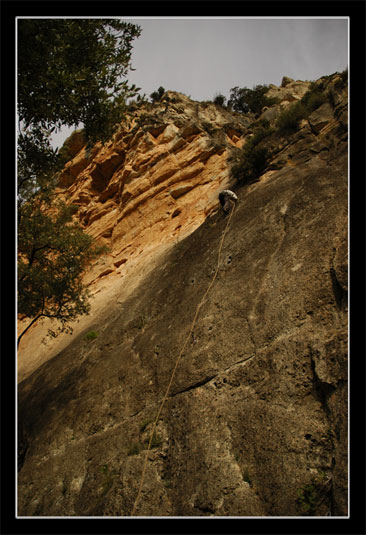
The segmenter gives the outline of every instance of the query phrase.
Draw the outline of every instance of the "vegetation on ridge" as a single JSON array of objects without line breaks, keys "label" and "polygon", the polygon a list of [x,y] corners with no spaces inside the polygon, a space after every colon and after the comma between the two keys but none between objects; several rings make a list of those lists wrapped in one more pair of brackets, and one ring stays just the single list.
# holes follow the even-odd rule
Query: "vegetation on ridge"
[{"label": "vegetation on ridge", "polygon": [[157,91],[152,92],[150,95],[150,97],[153,103],[156,102],[160,101],[164,94],[165,93],[165,89],[161,86],[160,86]]},{"label": "vegetation on ridge", "polygon": [[262,110],[264,106],[271,106],[277,103],[278,99],[274,97],[267,97],[266,94],[270,88],[266,85],[255,85],[252,90],[244,86],[243,88],[235,87],[230,90],[230,97],[228,101],[228,108],[238,112],[259,114]]},{"label": "vegetation on ridge", "polygon": [[[232,164],[230,172],[232,177],[236,179],[242,184],[249,184],[256,181],[263,174],[270,163],[271,153],[270,149],[265,143],[261,143],[264,139],[274,135],[290,135],[298,130],[302,120],[307,119],[312,112],[326,102],[334,106],[334,90],[341,89],[346,85],[348,77],[347,69],[340,74],[340,79],[335,82],[334,89],[328,89],[326,83],[322,80],[311,83],[308,90],[301,99],[294,102],[285,107],[278,116],[272,123],[265,119],[261,119],[253,123],[253,134],[247,140]],[[260,90],[258,93],[258,102],[260,102],[260,95],[264,86],[260,86]],[[221,103],[223,96],[219,94],[217,103]],[[236,91],[235,94],[240,94],[240,91]],[[244,108],[250,105],[245,103]]]}]

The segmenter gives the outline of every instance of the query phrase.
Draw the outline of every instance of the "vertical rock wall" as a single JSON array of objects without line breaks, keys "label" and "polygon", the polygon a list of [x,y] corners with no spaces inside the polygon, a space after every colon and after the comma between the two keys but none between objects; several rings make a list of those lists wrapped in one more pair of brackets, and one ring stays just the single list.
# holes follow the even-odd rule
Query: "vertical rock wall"
[{"label": "vertical rock wall", "polygon": [[[346,92],[317,108],[296,132],[286,137],[275,134],[262,142],[276,150],[259,182],[237,188],[238,202],[224,244],[219,274],[202,308],[190,340],[178,368],[156,430],[136,515],[148,516],[343,516],[348,514],[347,405],[348,401],[347,218],[348,153],[345,125]],[[96,294],[91,317],[60,347],[31,359],[32,333],[19,358],[19,473],[18,502],[20,515],[65,516],[129,516],[135,501],[153,422],[196,309],[216,270],[219,241],[228,221],[216,210],[218,192],[229,180],[229,157],[247,138],[253,118],[238,118],[209,104],[205,108],[170,92],[170,116],[164,120],[144,118],[145,128],[133,122],[127,134],[123,129],[107,147],[97,149],[87,163],[84,149],[78,153],[61,176],[72,176],[72,166],[84,167],[60,192],[79,206],[78,218],[95,238],[112,246],[105,263],[93,267],[87,277]],[[84,336],[92,327],[99,334],[92,342]]]}]

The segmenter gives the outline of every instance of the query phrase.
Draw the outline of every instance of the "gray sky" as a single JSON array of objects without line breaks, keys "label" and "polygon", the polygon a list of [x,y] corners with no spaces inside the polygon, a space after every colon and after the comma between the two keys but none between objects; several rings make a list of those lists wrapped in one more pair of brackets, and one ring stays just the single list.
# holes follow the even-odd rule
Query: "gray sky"
[{"label": "gray sky", "polygon": [[[193,18],[165,19],[121,18],[139,25],[142,29],[141,36],[133,41],[132,66],[136,70],[129,73],[128,80],[138,86],[148,96],[160,86],[183,93],[195,100],[212,100],[217,92],[229,97],[230,89],[236,86],[253,88],[256,84],[271,84],[280,85],[283,76],[304,80],[315,80],[324,75],[342,71],[348,66],[348,18],[330,18],[325,19],[307,18],[272,19],[236,18]],[[65,131],[54,136],[56,145],[61,146],[69,132]]]}]

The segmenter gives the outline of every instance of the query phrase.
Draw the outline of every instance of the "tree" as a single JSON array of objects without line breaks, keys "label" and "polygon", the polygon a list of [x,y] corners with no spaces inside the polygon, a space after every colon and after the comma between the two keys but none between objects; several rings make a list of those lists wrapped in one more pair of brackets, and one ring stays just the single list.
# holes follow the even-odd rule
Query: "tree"
[{"label": "tree", "polygon": [[263,120],[258,128],[256,128],[253,134],[245,143],[239,153],[238,157],[231,168],[231,176],[237,179],[240,184],[249,184],[258,180],[265,170],[268,164],[270,157],[270,150],[266,147],[266,143],[260,143],[274,132],[274,128],[267,121]]},{"label": "tree", "polygon": [[219,93],[216,93],[213,100],[214,104],[218,105],[222,107],[224,107],[225,106],[226,98],[223,94]]},{"label": "tree", "polygon": [[273,97],[273,98],[266,97],[269,87],[265,85],[255,85],[252,90],[246,87],[243,88],[235,87],[230,90],[230,97],[228,101],[228,107],[238,112],[259,114],[264,106],[270,106],[276,103],[277,99]]},{"label": "tree", "polygon": [[261,175],[265,170],[268,164],[269,154],[268,150],[264,147],[255,147],[249,140],[242,150],[238,159],[231,168],[231,176],[237,179],[240,184],[250,184],[258,180]]},{"label": "tree", "polygon": [[156,92],[155,90],[154,92],[150,94],[150,97],[153,103],[156,102],[160,101],[165,92],[165,90],[161,85]]},{"label": "tree", "polygon": [[19,19],[18,24],[18,74],[17,97],[19,126],[18,147],[18,313],[32,320],[20,336],[18,342],[31,325],[41,317],[55,318],[61,321],[61,330],[69,330],[69,322],[89,310],[87,290],[82,286],[81,277],[88,262],[103,251],[93,245],[92,240],[72,218],[72,209],[57,201],[54,193],[56,172],[65,163],[50,143],[51,133],[65,125],[77,127],[82,122],[86,141],[91,145],[97,141],[103,142],[110,138],[116,125],[123,119],[127,99],[138,93],[138,88],[129,85],[125,78],[131,67],[132,40],[140,35],[141,29],[135,25],[112,19]]},{"label": "tree", "polygon": [[[29,183],[37,182],[39,174],[34,172],[33,158],[35,154],[37,169],[42,168],[41,176],[51,168],[57,170],[57,153],[50,145],[49,138],[52,133],[64,126],[77,126],[82,122],[86,140],[91,144],[97,141],[105,141],[111,137],[115,127],[123,118],[126,108],[126,100],[136,95],[139,89],[124,79],[131,67],[132,40],[142,32],[139,26],[112,19],[64,19],[19,19],[18,25],[18,114],[20,129],[20,148],[24,153],[23,160],[29,168],[22,164],[20,177],[18,172],[18,193],[24,201],[24,188],[30,189]],[[59,166],[64,162],[58,161]]]},{"label": "tree", "polygon": [[66,331],[73,332],[68,323],[80,315],[88,313],[90,307],[88,303],[88,290],[83,286],[81,278],[86,265],[100,254],[103,248],[93,245],[92,238],[84,232],[77,224],[72,221],[73,207],[59,201],[54,203],[50,212],[48,200],[43,199],[39,195],[25,204],[19,226],[18,249],[18,313],[24,317],[33,318],[18,338],[18,346],[22,337],[37,320],[43,317],[59,320],[62,324],[57,331],[49,328],[49,334],[56,336],[57,332]]},{"label": "tree", "polygon": [[138,26],[117,20],[90,19],[86,20],[72,19],[42,19],[38,20],[24,19],[18,23],[18,110],[20,120],[24,121],[25,127],[36,124],[47,129],[56,127],[76,125],[80,122],[84,123],[86,137],[95,141],[108,139],[112,131],[111,127],[122,118],[125,99],[138,93],[135,86],[129,86],[125,78],[130,68],[132,40],[142,32]]}]

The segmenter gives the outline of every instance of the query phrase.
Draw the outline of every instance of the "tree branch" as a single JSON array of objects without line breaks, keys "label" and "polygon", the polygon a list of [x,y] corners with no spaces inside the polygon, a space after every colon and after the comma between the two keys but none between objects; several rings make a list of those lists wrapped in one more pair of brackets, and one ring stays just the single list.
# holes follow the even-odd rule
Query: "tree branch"
[{"label": "tree branch", "polygon": [[45,316],[43,315],[45,314],[41,313],[39,314],[38,314],[22,332],[19,336],[17,340],[17,347],[19,347],[20,341],[21,339],[24,335],[30,328],[40,317]]}]

